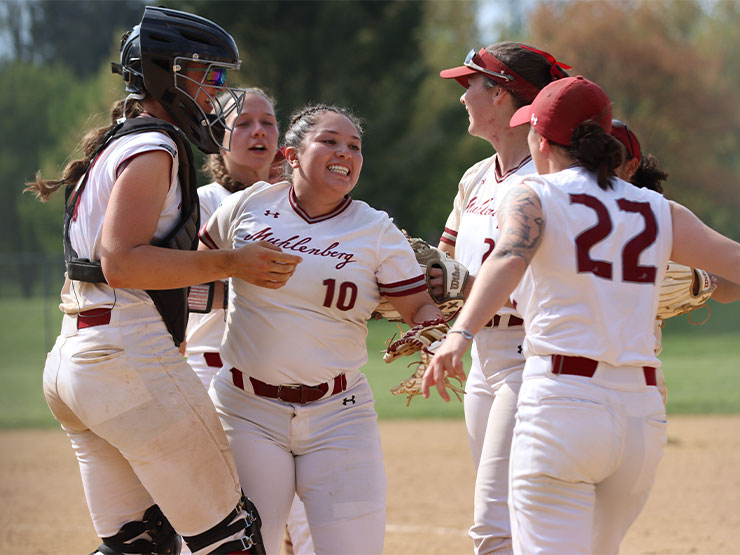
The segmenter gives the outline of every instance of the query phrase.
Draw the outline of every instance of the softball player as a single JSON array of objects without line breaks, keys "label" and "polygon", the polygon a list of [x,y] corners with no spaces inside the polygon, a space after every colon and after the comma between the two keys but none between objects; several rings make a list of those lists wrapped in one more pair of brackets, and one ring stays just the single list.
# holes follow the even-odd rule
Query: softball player
[{"label": "softball player", "polygon": [[[180,533],[193,553],[262,552],[258,514],[242,492],[228,443],[208,394],[176,348],[185,329],[185,286],[235,276],[277,289],[291,276],[299,257],[278,252],[272,245],[250,245],[245,249],[206,253],[184,250],[194,243],[197,217],[191,154],[174,123],[204,152],[218,151],[227,115],[215,95],[228,92],[237,108],[241,102],[240,94],[225,87],[227,69],[239,69],[238,51],[232,37],[217,25],[198,16],[163,8],[146,7],[142,21],[122,40],[121,63],[113,66],[126,80],[129,98],[113,107],[111,126],[90,132],[85,140],[85,159],[69,163],[60,181],[38,180],[28,186],[44,199],[61,185],[76,187],[64,229],[69,276],[62,291],[63,328],[44,368],[44,392],[49,407],[70,438],[79,462],[84,490],[96,532],[103,539],[98,553],[179,553]],[[117,135],[120,130],[143,121],[163,130]],[[167,240],[176,228],[179,244]],[[136,121],[115,123],[123,115]],[[156,292],[176,287],[165,295]]]},{"label": "softball player", "polygon": [[[526,130],[509,128],[509,121],[515,110],[533,100],[539,90],[554,79],[565,75],[561,68],[569,68],[546,53],[521,44],[505,42],[469,53],[464,65],[440,72],[442,78],[454,78],[467,89],[460,99],[470,116],[469,133],[490,142],[497,154],[475,164],[463,176],[439,246],[466,266],[474,277],[498,241],[499,231],[495,216],[502,197],[526,175],[536,173],[526,141]],[[509,454],[518,394],[524,362],[521,346],[524,338],[521,315],[511,306],[502,308],[476,336],[472,350],[472,367],[465,386],[464,411],[470,446],[477,472],[475,489],[474,522],[469,532],[477,553],[512,550],[507,501]]]},{"label": "softball player", "polygon": [[367,361],[365,324],[384,293],[409,324],[437,318],[441,315],[426,291],[425,279],[405,238],[387,215],[349,197],[362,168],[360,124],[342,108],[320,105],[307,108],[295,114],[285,138],[285,154],[292,171],[292,182],[259,183],[226,199],[201,232],[201,248],[235,248],[262,239],[303,257],[294,277],[281,291],[262,291],[238,279],[231,280],[226,330],[220,350],[224,365],[214,379],[210,391],[236,459],[240,477],[261,512],[266,550],[277,553],[291,502],[296,491],[304,503],[317,553],[382,553],[385,523],[385,479],[377,420],[372,392],[359,368]]},{"label": "softball player", "polygon": [[[226,197],[259,181],[273,181],[274,175],[283,175],[284,158],[278,149],[279,131],[275,114],[274,102],[265,92],[258,88],[245,89],[241,112],[232,114],[227,121],[233,132],[224,139],[230,142],[230,149],[208,156],[205,167],[215,181],[198,189],[201,222],[206,222]],[[207,389],[222,363],[219,351],[226,321],[225,297],[216,294],[223,290],[226,295],[228,281],[198,287],[213,287],[216,292],[213,296],[213,309],[204,313],[191,313],[188,322],[185,353],[189,364]],[[288,530],[295,555],[302,555],[313,551],[313,546],[302,503],[296,496],[288,521]]]},{"label": "softball player", "polygon": [[[234,129],[226,139],[231,141],[231,149],[207,156],[206,169],[214,179],[212,183],[198,188],[201,222],[205,224],[224,199],[234,192],[248,188],[255,182],[269,180],[271,165],[278,152],[279,133],[274,108],[274,103],[261,89],[253,88],[245,91],[241,112],[230,117],[229,122]],[[213,377],[222,365],[219,352],[221,341],[225,327],[226,314],[223,296],[219,295],[212,303],[213,309],[205,313],[191,313],[188,321],[185,353],[189,363],[207,389]],[[214,295],[225,291],[228,281],[216,283]]]},{"label": "softball player", "polygon": [[[619,140],[623,147],[623,155],[622,163],[615,169],[615,173],[619,178],[629,182],[638,187],[644,188],[663,193],[662,183],[668,178],[668,174],[658,167],[658,162],[655,156],[651,154],[642,154],[640,143],[634,132],[622,120],[612,119],[612,135]],[[740,284],[730,282],[713,274],[711,277],[714,288],[711,299],[721,303],[728,303],[740,300]],[[657,347],[660,348],[661,328],[656,328]],[[659,349],[656,354],[661,354]]]},{"label": "softball player", "polygon": [[690,211],[652,191],[639,189],[613,176],[622,159],[619,145],[611,135],[611,102],[598,86],[580,76],[557,81],[544,88],[531,105],[519,109],[511,119],[512,127],[530,123],[528,142],[539,176],[529,176],[507,196],[498,214],[501,232],[498,244],[481,269],[464,309],[425,373],[423,387],[426,396],[434,383],[444,399],[450,399],[439,383],[445,372],[464,379],[461,358],[474,334],[511,295],[524,316],[526,360],[511,451],[510,500],[514,552],[519,553],[617,553],[622,538],[643,507],[650,490],[666,438],[666,413],[655,383],[655,369],[660,363],[655,355],[652,330],[658,299],[658,292],[669,256],[681,264],[705,267],[736,282],[740,276],[740,245],[706,227]]}]

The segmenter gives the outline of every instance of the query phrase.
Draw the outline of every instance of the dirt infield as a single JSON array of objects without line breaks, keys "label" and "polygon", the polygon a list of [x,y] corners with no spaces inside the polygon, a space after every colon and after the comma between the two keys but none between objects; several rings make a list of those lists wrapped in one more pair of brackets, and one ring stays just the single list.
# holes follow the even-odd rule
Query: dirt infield
[{"label": "dirt infield", "polygon": [[[669,440],[654,489],[646,507],[622,545],[622,554],[740,554],[740,432],[740,415],[707,417],[672,417],[669,426]],[[400,421],[381,423],[389,491],[385,553],[389,555],[472,553],[472,543],[466,535],[472,512],[473,473],[463,421]],[[59,430],[0,431],[0,550],[1,555],[58,554],[82,554],[91,552],[98,543],[88,516],[76,462],[65,435]]]}]

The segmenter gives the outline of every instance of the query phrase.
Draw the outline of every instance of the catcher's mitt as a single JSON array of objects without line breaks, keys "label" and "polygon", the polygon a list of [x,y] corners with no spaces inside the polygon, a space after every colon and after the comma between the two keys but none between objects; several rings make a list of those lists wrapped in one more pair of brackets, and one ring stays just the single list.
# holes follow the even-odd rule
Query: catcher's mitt
[{"label": "catcher's mitt", "polygon": [[[390,390],[393,395],[407,395],[407,407],[415,396],[421,395],[422,379],[426,369],[433,356],[435,351],[443,342],[450,327],[440,320],[425,322],[418,326],[412,328],[396,341],[389,340],[386,352],[383,357],[384,361],[388,363],[401,356],[411,355],[416,352],[420,352],[420,360],[409,365],[417,364],[417,368],[411,376]],[[459,386],[452,384],[446,376],[443,384],[457,396],[458,400],[462,401],[460,394],[465,394],[461,381]]]},{"label": "catcher's mitt", "polygon": [[670,261],[660,290],[657,317],[664,320],[676,316],[689,313],[703,306],[713,293],[714,289],[710,276],[707,272],[676,263]]},{"label": "catcher's mitt", "polygon": [[[463,306],[464,300],[463,294],[468,277],[467,268],[444,252],[430,245],[422,239],[410,237],[405,230],[402,230],[410,245],[422,270],[425,275],[428,291],[447,321],[451,320]],[[384,318],[390,321],[401,322],[402,318],[389,301],[384,295],[372,316],[377,319]],[[434,267],[442,271],[442,293],[435,296],[431,284],[431,271]]]}]

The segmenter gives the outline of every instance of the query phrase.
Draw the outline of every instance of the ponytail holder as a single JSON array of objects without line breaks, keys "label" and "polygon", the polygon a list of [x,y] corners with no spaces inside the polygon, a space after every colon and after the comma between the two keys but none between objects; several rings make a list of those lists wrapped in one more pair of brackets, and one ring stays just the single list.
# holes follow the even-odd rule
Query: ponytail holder
[{"label": "ponytail holder", "polygon": [[549,53],[524,44],[520,44],[521,47],[536,53],[544,57],[550,64],[550,73],[553,79],[559,79],[565,76],[562,70],[568,70],[572,69],[572,66],[559,62]]}]

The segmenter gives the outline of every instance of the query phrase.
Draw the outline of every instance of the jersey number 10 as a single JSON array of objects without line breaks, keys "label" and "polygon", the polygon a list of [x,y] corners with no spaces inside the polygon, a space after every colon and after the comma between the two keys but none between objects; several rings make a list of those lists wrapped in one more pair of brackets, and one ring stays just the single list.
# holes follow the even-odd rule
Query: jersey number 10
[{"label": "jersey number 10", "polygon": [[[358,292],[357,285],[352,282],[342,282],[339,287],[336,301],[336,305],[339,310],[346,311],[352,309],[356,303]],[[331,307],[334,301],[336,285],[335,279],[325,279],[322,283],[328,288],[324,299],[323,306],[327,307]]]}]

